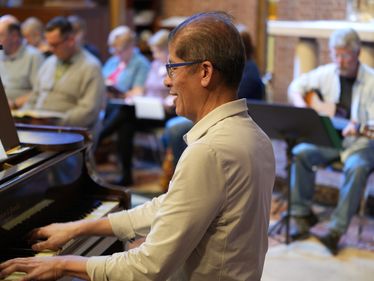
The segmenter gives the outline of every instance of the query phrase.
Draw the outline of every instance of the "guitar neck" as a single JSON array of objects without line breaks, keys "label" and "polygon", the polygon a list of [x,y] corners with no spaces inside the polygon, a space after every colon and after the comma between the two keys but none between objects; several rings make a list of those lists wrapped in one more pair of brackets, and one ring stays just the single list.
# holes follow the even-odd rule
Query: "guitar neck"
[{"label": "guitar neck", "polygon": [[370,139],[374,139],[374,128],[370,126],[366,125],[360,128],[360,135],[364,136]]}]

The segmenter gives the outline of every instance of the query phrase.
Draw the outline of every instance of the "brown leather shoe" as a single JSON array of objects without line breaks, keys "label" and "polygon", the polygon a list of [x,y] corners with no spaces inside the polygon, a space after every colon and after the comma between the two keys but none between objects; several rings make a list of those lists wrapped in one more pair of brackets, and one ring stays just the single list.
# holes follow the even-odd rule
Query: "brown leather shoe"
[{"label": "brown leather shoe", "polygon": [[312,211],[309,215],[305,216],[291,216],[291,221],[290,236],[292,240],[296,240],[305,239],[310,236],[309,235],[309,229],[313,226],[318,223],[318,218]]}]

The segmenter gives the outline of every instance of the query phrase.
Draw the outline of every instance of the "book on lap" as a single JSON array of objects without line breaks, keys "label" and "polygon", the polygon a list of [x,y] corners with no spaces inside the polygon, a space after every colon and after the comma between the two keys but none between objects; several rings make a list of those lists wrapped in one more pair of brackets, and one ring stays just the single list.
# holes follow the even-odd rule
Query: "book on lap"
[{"label": "book on lap", "polygon": [[13,117],[18,118],[26,118],[24,117],[36,118],[40,119],[41,118],[58,118],[56,119],[64,118],[66,115],[66,113],[54,111],[42,110],[27,110],[29,109],[24,110],[20,109],[22,110],[12,110],[11,112]]}]

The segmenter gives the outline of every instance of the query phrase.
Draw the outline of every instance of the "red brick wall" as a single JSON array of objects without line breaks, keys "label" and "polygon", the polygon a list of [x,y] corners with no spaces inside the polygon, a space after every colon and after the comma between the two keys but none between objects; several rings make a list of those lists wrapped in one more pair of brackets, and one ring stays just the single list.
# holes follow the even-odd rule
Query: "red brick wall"
[{"label": "red brick wall", "polygon": [[[241,22],[247,25],[251,31],[254,42],[256,37],[255,34],[258,30],[257,23],[258,16],[257,13],[258,1],[266,1],[264,0],[229,0],[167,0],[161,0],[161,18],[166,18],[174,16],[188,16],[198,12],[220,10],[228,12],[234,16],[237,22]],[[311,20],[334,19],[344,19],[346,14],[346,0],[279,0],[278,9],[278,20]],[[291,82],[293,75],[293,57],[297,39],[289,37],[277,37],[275,44],[275,61],[272,85],[273,87],[273,97],[276,102],[284,102],[288,99],[286,97],[287,85]],[[318,40],[320,53],[318,62],[322,64],[329,61],[327,44],[326,46],[326,40]]]},{"label": "red brick wall", "polygon": [[276,102],[283,102],[287,95],[286,92],[290,79],[293,75],[293,62],[294,58],[295,46],[298,40],[294,37],[280,37],[275,39],[274,62],[274,70],[273,77],[271,82],[273,93],[273,100]]},{"label": "red brick wall", "polygon": [[285,0],[279,0],[278,9],[278,19],[283,20],[308,20],[331,19],[344,19],[346,12],[346,0]]},{"label": "red brick wall", "polygon": [[[345,19],[346,15],[346,0],[312,0],[280,0],[278,6],[278,20],[323,20],[328,19],[332,20],[336,19]],[[293,57],[297,41],[297,38],[293,37],[283,37],[275,37],[275,50],[274,69],[272,85],[273,89],[273,100],[276,102],[287,102],[287,88],[293,77]],[[324,64],[330,62],[328,47],[328,40],[324,39],[319,39],[317,40],[319,51],[318,64]]]},{"label": "red brick wall", "polygon": [[234,17],[236,21],[247,25],[251,32],[252,37],[255,41],[255,31],[257,30],[257,26],[256,22],[257,18],[257,0],[229,0],[231,1],[223,0],[163,0],[161,7],[161,17],[166,18],[174,16],[189,16],[195,13],[209,11],[224,11],[229,13]]}]

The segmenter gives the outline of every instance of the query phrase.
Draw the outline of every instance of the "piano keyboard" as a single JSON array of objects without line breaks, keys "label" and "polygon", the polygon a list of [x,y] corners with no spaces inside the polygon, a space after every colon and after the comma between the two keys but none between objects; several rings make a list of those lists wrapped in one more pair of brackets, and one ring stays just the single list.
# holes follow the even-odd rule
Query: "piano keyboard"
[{"label": "piano keyboard", "polygon": [[[86,219],[98,219],[104,217],[109,213],[114,211],[115,209],[119,207],[119,202],[115,201],[101,201],[101,203],[98,207],[94,209],[88,214],[83,218]],[[66,249],[73,245],[74,244],[74,240],[70,240],[61,250],[58,251],[46,250],[39,252],[34,255],[36,257],[48,257],[58,255]],[[0,279],[0,281],[10,281],[19,280],[23,276],[26,274],[22,272],[14,272],[14,273],[8,276],[4,279]],[[20,219],[22,219],[25,217],[24,215],[17,219],[17,224],[20,223]]]},{"label": "piano keyboard", "polygon": [[[97,219],[101,218],[105,216],[116,208],[119,204],[118,202],[114,201],[101,201],[101,205],[85,216],[84,219]],[[73,240],[71,240],[60,250],[56,252],[57,251],[45,250],[40,252],[34,255],[37,257],[50,256],[58,255],[66,249],[73,244]]]},{"label": "piano keyboard", "polygon": [[27,210],[18,216],[3,225],[2,224],[2,228],[9,231],[26,220],[31,217],[35,214],[41,211],[45,208],[51,205],[54,201],[55,200],[48,199],[44,199],[31,208]]}]

